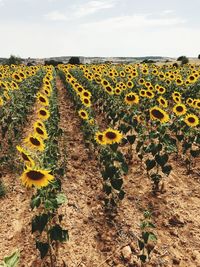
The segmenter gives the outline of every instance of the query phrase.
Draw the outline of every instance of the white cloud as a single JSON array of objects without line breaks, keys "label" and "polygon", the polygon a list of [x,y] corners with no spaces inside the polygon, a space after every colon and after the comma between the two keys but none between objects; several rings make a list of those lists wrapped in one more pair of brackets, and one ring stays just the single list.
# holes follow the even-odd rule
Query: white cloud
[{"label": "white cloud", "polygon": [[172,14],[176,11],[169,9],[167,10],[165,10],[161,13],[165,15]]},{"label": "white cloud", "polygon": [[54,11],[53,11],[43,16],[48,20],[55,21],[63,21],[67,20],[67,16],[56,10]]},{"label": "white cloud", "polygon": [[[69,20],[67,21],[78,19],[96,13],[101,10],[106,9],[108,9],[114,7],[115,3],[116,0],[109,0],[105,1],[95,0],[94,1],[90,1],[84,4],[80,5],[75,5],[71,7],[70,12],[68,10],[68,14],[61,13],[60,11],[56,10],[44,15],[45,19],[53,21],[64,21]],[[54,0],[50,0],[52,1]]]},{"label": "white cloud", "polygon": [[123,16],[115,17],[95,22],[91,23],[87,23],[83,24],[83,27],[91,28],[91,27],[95,29],[95,28],[108,30],[111,29],[122,29],[126,30],[132,28],[132,29],[139,28],[160,27],[169,26],[180,25],[185,23],[185,20],[181,19],[177,17],[163,18],[153,18],[149,17],[149,14],[134,14],[136,15],[128,16]]},{"label": "white cloud", "polygon": [[101,10],[105,9],[109,9],[115,6],[115,1],[111,0],[104,1],[94,0],[81,5],[75,6],[74,7],[75,13],[74,11],[74,16],[77,18],[83,17],[88,15],[93,14]]}]

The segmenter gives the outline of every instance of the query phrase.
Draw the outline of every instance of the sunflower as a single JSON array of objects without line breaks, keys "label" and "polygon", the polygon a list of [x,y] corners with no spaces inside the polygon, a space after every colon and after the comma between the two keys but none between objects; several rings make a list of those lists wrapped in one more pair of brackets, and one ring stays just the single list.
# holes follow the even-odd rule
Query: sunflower
[{"label": "sunflower", "polygon": [[145,95],[146,97],[150,99],[154,98],[155,94],[151,91],[150,90],[146,90]]},{"label": "sunflower", "polygon": [[188,78],[188,81],[191,83],[195,83],[197,79],[194,75],[190,75]]},{"label": "sunflower", "polygon": [[89,98],[85,97],[81,97],[81,101],[83,105],[87,107],[91,107],[91,102]]},{"label": "sunflower", "polygon": [[88,90],[84,90],[81,95],[84,97],[91,98],[91,94]]},{"label": "sunflower", "polygon": [[32,149],[40,151],[44,151],[45,147],[45,146],[41,138],[39,137],[37,136],[39,135],[33,134],[35,135],[30,135],[25,139],[25,143]]},{"label": "sunflower", "polygon": [[142,97],[145,97],[146,95],[146,90],[142,89],[139,91],[139,95]]},{"label": "sunflower", "polygon": [[175,90],[172,94],[172,98],[179,97],[181,97],[181,93],[176,91]]},{"label": "sunflower", "polygon": [[122,89],[121,89],[117,87],[116,89],[115,87],[115,93],[116,95],[120,95],[122,93]]},{"label": "sunflower", "polygon": [[17,82],[22,82],[22,78],[20,77],[19,73],[15,72],[12,74],[12,78]]},{"label": "sunflower", "polygon": [[30,167],[34,167],[35,165],[34,160],[29,156],[27,151],[25,150],[20,146],[16,146],[17,149],[20,153],[22,160],[25,162],[26,166]]},{"label": "sunflower", "polygon": [[104,88],[106,92],[110,95],[113,95],[114,93],[114,91],[113,86],[112,88],[109,84],[108,86],[105,86]]},{"label": "sunflower", "polygon": [[46,128],[45,125],[41,120],[37,120],[34,124],[34,128],[37,127],[39,127],[45,130],[46,132]]},{"label": "sunflower", "polygon": [[123,136],[118,130],[113,130],[115,129],[108,128],[107,130],[103,132],[103,139],[104,139],[106,144],[108,144],[119,143],[121,140]]},{"label": "sunflower", "polygon": [[78,111],[79,116],[83,119],[86,120],[88,120],[89,117],[87,111],[86,111],[83,109],[82,109]]},{"label": "sunflower", "polygon": [[192,106],[193,102],[193,99],[192,98],[188,98],[186,101],[186,103],[190,106]]},{"label": "sunflower", "polygon": [[176,80],[176,84],[179,85],[183,85],[183,80],[181,78],[177,78]]},{"label": "sunflower", "polygon": [[38,116],[41,120],[45,121],[46,120],[50,117],[50,114],[48,110],[44,108],[40,108],[42,109],[39,109],[38,114]]},{"label": "sunflower", "polygon": [[174,97],[173,98],[173,99],[175,103],[181,103],[181,97],[177,96],[176,96]]},{"label": "sunflower", "polygon": [[46,138],[47,140],[48,136],[46,129],[43,127],[41,127],[36,124],[34,124],[34,131],[36,136],[40,137],[40,138],[45,140]]},{"label": "sunflower", "polygon": [[188,126],[193,127],[197,126],[199,123],[199,118],[194,114],[190,114],[186,115],[186,116],[184,120],[184,121]]},{"label": "sunflower", "polygon": [[125,103],[129,105],[136,104],[139,102],[139,97],[136,93],[130,92],[132,93],[129,93],[125,95],[125,100],[124,98]]},{"label": "sunflower", "polygon": [[195,108],[200,109],[200,100],[198,99],[195,104]]},{"label": "sunflower", "polygon": [[159,86],[159,88],[157,90],[159,94],[164,94],[166,91],[167,90],[163,87]]},{"label": "sunflower", "polygon": [[154,108],[151,108],[149,112],[150,112],[150,118],[153,120],[158,120],[162,123],[168,122],[169,120],[169,115],[163,110],[156,106],[152,107]]},{"label": "sunflower", "polygon": [[178,116],[184,115],[187,111],[186,106],[183,104],[179,104],[181,103],[177,104],[173,107],[173,112]]},{"label": "sunflower", "polygon": [[138,83],[142,85],[143,83],[144,85],[145,81],[143,78],[140,78],[138,82]]},{"label": "sunflower", "polygon": [[37,98],[40,104],[42,104],[44,106],[48,106],[49,104],[49,102],[46,96],[40,93],[37,95]]},{"label": "sunflower", "polygon": [[22,182],[25,186],[30,187],[35,186],[39,188],[44,187],[48,185],[50,181],[54,180],[54,176],[50,174],[50,171],[46,170],[38,169],[28,168],[28,169],[24,171],[20,178]]},{"label": "sunflower", "polygon": [[166,108],[168,105],[168,101],[164,98],[161,96],[157,99],[157,100],[162,107]]},{"label": "sunflower", "polygon": [[95,133],[95,139],[98,144],[102,145],[106,145],[105,138],[104,139],[104,134],[98,131],[98,132]]},{"label": "sunflower", "polygon": [[128,88],[132,89],[134,85],[132,81],[128,81],[126,84]]},{"label": "sunflower", "polygon": [[104,87],[109,85],[109,82],[105,79],[104,78],[101,82],[102,86]]},{"label": "sunflower", "polygon": [[51,93],[51,92],[48,88],[44,88],[42,92],[47,96],[50,97]]}]

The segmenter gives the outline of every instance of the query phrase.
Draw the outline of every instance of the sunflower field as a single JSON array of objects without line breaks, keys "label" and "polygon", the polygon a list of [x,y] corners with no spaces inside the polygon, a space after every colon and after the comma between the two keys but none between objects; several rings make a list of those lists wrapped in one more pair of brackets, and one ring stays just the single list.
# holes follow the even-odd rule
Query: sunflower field
[{"label": "sunflower field", "polygon": [[56,67],[39,65],[30,67],[23,65],[0,66],[0,115],[1,121],[0,130],[0,212],[1,216],[0,239],[0,261],[6,266],[86,266],[90,267],[111,266],[196,266],[200,261],[200,252],[197,248],[198,239],[199,219],[197,215],[200,192],[199,178],[200,140],[200,66],[193,64],[186,64],[181,66],[148,64],[109,64],[79,65],[61,64]]}]

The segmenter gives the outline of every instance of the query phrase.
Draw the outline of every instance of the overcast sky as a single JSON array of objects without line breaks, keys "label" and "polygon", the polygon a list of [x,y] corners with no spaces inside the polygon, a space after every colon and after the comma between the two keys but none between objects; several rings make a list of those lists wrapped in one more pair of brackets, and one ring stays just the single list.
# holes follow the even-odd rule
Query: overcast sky
[{"label": "overcast sky", "polygon": [[11,54],[18,55],[22,57],[43,57],[72,55],[95,56],[139,56],[156,55],[177,57],[181,55],[196,56],[200,53],[200,0],[89,0],[0,0],[0,57],[7,57]]}]

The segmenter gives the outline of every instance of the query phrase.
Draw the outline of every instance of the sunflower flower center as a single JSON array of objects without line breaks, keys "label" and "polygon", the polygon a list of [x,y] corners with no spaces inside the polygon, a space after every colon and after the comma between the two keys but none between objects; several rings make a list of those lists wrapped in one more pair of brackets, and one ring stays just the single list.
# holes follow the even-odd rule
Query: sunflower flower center
[{"label": "sunflower flower center", "polygon": [[38,171],[37,171],[32,170],[27,173],[28,178],[35,181],[40,180],[44,177],[44,174]]},{"label": "sunflower flower center", "polygon": [[196,120],[192,117],[189,117],[188,120],[190,123],[194,123],[195,121]]},{"label": "sunflower flower center", "polygon": [[44,133],[42,129],[38,127],[37,126],[36,130],[38,134],[43,135]]},{"label": "sunflower flower center", "polygon": [[31,137],[30,136],[30,141],[33,145],[38,146],[40,146],[40,142],[37,138]]},{"label": "sunflower flower center", "polygon": [[181,106],[177,106],[176,109],[178,112],[182,112],[183,111],[183,107]]},{"label": "sunflower flower center", "polygon": [[21,155],[24,161],[30,161],[28,157],[25,153],[22,152]]},{"label": "sunflower flower center", "polygon": [[163,119],[164,118],[164,114],[160,111],[156,109],[155,109],[151,111],[152,115],[156,118],[159,119]]},{"label": "sunflower flower center", "polygon": [[134,101],[135,100],[135,96],[133,95],[129,95],[128,97],[127,95],[127,100],[130,101]]},{"label": "sunflower flower center", "polygon": [[118,136],[113,132],[107,132],[106,135],[107,138],[112,140],[113,139],[114,139]]}]

